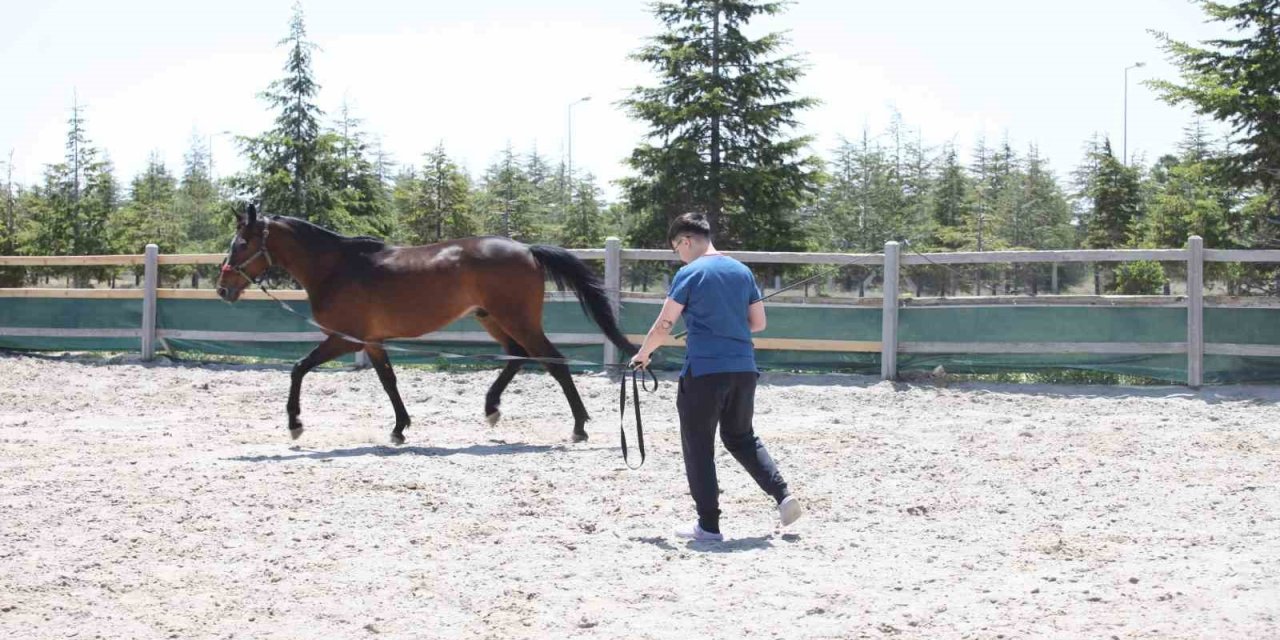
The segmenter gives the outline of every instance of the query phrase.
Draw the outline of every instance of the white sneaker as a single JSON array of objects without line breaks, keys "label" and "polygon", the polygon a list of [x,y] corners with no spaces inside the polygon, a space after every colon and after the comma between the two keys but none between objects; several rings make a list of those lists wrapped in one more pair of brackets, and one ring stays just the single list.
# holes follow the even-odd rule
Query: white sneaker
[{"label": "white sneaker", "polygon": [[695,522],[690,525],[679,527],[674,532],[676,537],[698,541],[724,541],[724,536],[720,533],[716,533],[708,532],[702,529],[699,524]]},{"label": "white sneaker", "polygon": [[778,504],[778,510],[783,528],[795,522],[803,515],[804,511],[801,503],[792,496],[787,496],[782,502]]}]

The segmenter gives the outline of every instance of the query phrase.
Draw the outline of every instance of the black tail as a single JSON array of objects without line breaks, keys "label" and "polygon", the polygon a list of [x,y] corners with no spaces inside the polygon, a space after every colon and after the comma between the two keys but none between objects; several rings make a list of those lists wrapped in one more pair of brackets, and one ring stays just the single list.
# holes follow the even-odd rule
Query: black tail
[{"label": "black tail", "polygon": [[567,286],[576,292],[584,312],[598,325],[609,340],[628,356],[633,355],[639,350],[636,346],[629,342],[619,327],[610,303],[603,283],[588,267],[585,263],[562,248],[544,245],[531,245],[529,248],[536,260],[541,264],[561,291]]}]

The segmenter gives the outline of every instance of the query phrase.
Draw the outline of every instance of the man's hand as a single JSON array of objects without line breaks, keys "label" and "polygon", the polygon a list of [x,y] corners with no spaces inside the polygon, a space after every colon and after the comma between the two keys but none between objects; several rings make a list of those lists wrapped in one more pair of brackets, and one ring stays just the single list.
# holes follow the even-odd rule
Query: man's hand
[{"label": "man's hand", "polygon": [[661,347],[685,307],[671,298],[667,298],[659,315],[646,337],[637,354],[630,359],[630,366],[634,369],[645,369],[649,368],[651,354]]},{"label": "man's hand", "polygon": [[629,366],[634,369],[647,369],[650,363],[651,354],[648,354],[641,352],[634,355],[630,361]]}]

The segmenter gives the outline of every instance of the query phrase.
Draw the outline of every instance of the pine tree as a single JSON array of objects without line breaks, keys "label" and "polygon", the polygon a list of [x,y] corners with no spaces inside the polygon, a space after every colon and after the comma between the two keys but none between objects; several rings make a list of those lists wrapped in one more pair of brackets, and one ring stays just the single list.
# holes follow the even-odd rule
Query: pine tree
[{"label": "pine tree", "polygon": [[1025,159],[1025,172],[1021,175],[1016,205],[1018,225],[1011,245],[1036,250],[1063,248],[1070,248],[1073,244],[1072,212],[1068,201],[1047,163],[1040,155],[1038,148],[1032,145]]},{"label": "pine tree", "polygon": [[[91,255],[108,253],[107,220],[118,205],[119,190],[112,174],[112,163],[88,139],[81,105],[74,104],[67,137],[65,161],[46,168],[43,187],[37,191],[40,202],[35,214],[34,229],[31,240],[33,253],[43,255]],[[72,269],[75,287],[87,287],[91,275],[103,276],[105,269]]]},{"label": "pine tree", "polygon": [[1223,174],[1236,188],[1257,190],[1258,201],[1254,208],[1261,217],[1275,222],[1280,216],[1280,27],[1280,0],[1243,0],[1230,4],[1198,0],[1211,20],[1227,25],[1239,34],[1236,38],[1208,40],[1201,48],[1173,39],[1166,33],[1152,31],[1172,61],[1180,67],[1181,83],[1159,80],[1148,81],[1169,104],[1189,104],[1199,113],[1231,125],[1233,149],[1219,160]]},{"label": "pine tree", "polygon": [[367,136],[361,129],[361,121],[352,114],[348,103],[344,100],[333,129],[321,136],[321,153],[318,158],[323,187],[331,199],[326,202],[329,225],[352,235],[390,236],[395,229],[390,190],[382,175],[383,169],[378,166],[379,158],[367,141]]},{"label": "pine tree", "polygon": [[476,193],[475,204],[483,222],[483,227],[487,233],[509,237],[522,242],[537,242],[543,238],[541,220],[537,219],[541,204],[540,196],[534,189],[524,167],[509,144],[497,161],[486,171],[480,190]]},{"label": "pine tree", "polygon": [[933,162],[927,155],[931,152],[923,144],[919,130],[911,132],[904,123],[900,114],[895,110],[886,134],[893,144],[893,157],[892,168],[886,194],[888,201],[881,205],[885,217],[891,220],[886,240],[906,241],[913,246],[924,244],[932,234],[929,201],[931,195],[930,174]]},{"label": "pine tree", "polygon": [[18,255],[18,234],[19,228],[18,203],[21,196],[20,187],[13,182],[13,153],[11,150],[5,165],[5,178],[2,195],[3,199],[0,203],[0,255]]},{"label": "pine tree", "polygon": [[[146,245],[154,243],[162,253],[177,253],[186,243],[184,222],[175,211],[177,182],[157,154],[152,153],[143,172],[134,178],[130,185],[129,195],[121,207],[115,210],[108,221],[108,234],[113,248],[116,252],[133,254],[144,253]],[[188,265],[164,270],[163,275],[171,279],[179,279],[191,269]],[[133,268],[135,283],[140,281],[144,273],[143,267],[139,265]]]},{"label": "pine tree", "polygon": [[1113,154],[1109,140],[1104,138],[1101,147],[1092,153],[1090,164],[1097,168],[1089,175],[1085,186],[1089,200],[1092,204],[1086,223],[1085,246],[1089,248],[1120,248],[1132,246],[1138,234],[1143,215],[1143,205],[1138,173],[1135,169],[1123,165]]},{"label": "pine tree", "polygon": [[868,243],[862,240],[867,237],[868,212],[862,191],[865,151],[847,140],[843,139],[836,149],[829,167],[829,176],[819,195],[817,208],[822,230],[818,232],[825,240],[826,248],[853,251],[865,250]]},{"label": "pine tree", "polygon": [[[535,147],[525,156],[524,169],[532,195],[533,209],[529,214],[537,230],[537,238],[550,239],[558,235],[558,228],[565,223],[562,219],[565,213],[560,186],[557,176],[548,160],[540,155]],[[573,182],[576,178],[567,176],[571,204],[576,188]]]},{"label": "pine tree", "polygon": [[240,138],[240,142],[249,159],[250,171],[233,178],[232,183],[236,189],[260,200],[263,210],[268,213],[294,216],[332,227],[325,205],[328,194],[322,182],[319,169],[322,154],[329,150],[321,134],[320,123],[323,113],[314,102],[319,89],[312,72],[312,53],[317,46],[308,40],[301,5],[295,3],[289,36],[278,43],[288,49],[284,77],[273,82],[260,96],[277,111],[274,128],[258,136]]},{"label": "pine tree", "polygon": [[[13,151],[11,150],[4,165],[4,174],[5,178],[0,203],[0,255],[18,255],[21,248],[20,232],[24,224],[24,212],[21,204],[24,199],[23,189],[13,181]],[[25,279],[25,268],[4,265],[0,270],[0,287],[20,287]]]},{"label": "pine tree", "polygon": [[434,150],[425,155],[421,173],[407,172],[397,181],[397,196],[398,208],[410,242],[417,244],[424,244],[473,235],[479,230],[471,211],[472,201],[470,179],[447,154],[441,142]]},{"label": "pine tree", "polygon": [[637,175],[622,182],[632,211],[650,220],[637,228],[639,242],[652,242],[670,218],[692,209],[705,212],[719,243],[727,248],[780,249],[801,247],[796,212],[815,191],[819,161],[802,155],[808,137],[787,137],[797,123],[795,114],[815,104],[813,99],[793,97],[791,87],[802,73],[797,57],[778,55],[786,41],[777,33],[751,40],[742,31],[755,16],[780,14],[784,3],[741,0],[685,0],[651,5],[664,30],[631,57],[651,66],[661,76],[658,86],[636,88],[624,103],[631,116],[648,124],[647,140],[634,149],[628,162]]},{"label": "pine tree", "polygon": [[182,222],[174,212],[177,189],[177,182],[158,155],[154,153],[149,157],[147,167],[132,181],[128,200],[110,219],[112,243],[117,251],[124,253],[143,253],[147,244],[156,243],[162,253],[175,253],[186,244]]},{"label": "pine tree", "polygon": [[1143,238],[1150,246],[1171,248],[1184,247],[1190,235],[1200,235],[1208,248],[1235,248],[1244,234],[1238,219],[1238,208],[1232,191],[1220,174],[1221,165],[1213,152],[1212,143],[1201,122],[1197,120],[1185,130],[1178,155],[1162,157],[1152,172],[1150,210],[1145,223]]},{"label": "pine tree", "polygon": [[224,250],[231,229],[232,219],[227,213],[219,190],[212,177],[212,160],[210,150],[198,135],[193,135],[190,146],[184,157],[184,167],[174,200],[173,209],[175,216],[184,227],[185,244],[182,250],[193,252],[216,252]]},{"label": "pine tree", "polygon": [[933,184],[932,209],[932,216],[935,227],[935,240],[931,243],[940,247],[953,250],[968,246],[972,243],[966,231],[966,221],[973,218],[974,201],[974,187],[963,166],[959,163],[958,154],[954,146],[949,144],[943,148],[937,177]]},{"label": "pine tree", "polygon": [[420,179],[416,168],[410,165],[401,168],[392,180],[391,196],[393,209],[396,215],[396,230],[392,240],[397,244],[408,245],[415,245],[424,243],[413,230],[411,220],[417,216],[416,208],[420,197],[421,189]]},{"label": "pine tree", "polygon": [[861,140],[855,143],[844,138],[836,151],[836,157],[831,166],[830,179],[821,193],[817,207],[818,215],[826,221],[834,248],[860,252],[875,252],[881,250],[886,241],[901,238],[906,226],[903,188],[894,153],[888,153],[877,143],[873,143],[869,131],[864,129]]},{"label": "pine tree", "polygon": [[989,250],[991,244],[989,222],[994,202],[999,193],[992,189],[995,171],[993,155],[986,144],[985,136],[978,139],[974,151],[974,163],[970,170],[974,183],[975,205],[971,211],[970,219],[966,223],[970,234],[974,239],[975,251]]},{"label": "pine tree", "polygon": [[561,246],[579,248],[595,248],[603,245],[605,228],[603,208],[600,189],[596,186],[594,176],[588,172],[581,179],[575,180],[573,195],[559,239]]},{"label": "pine tree", "polygon": [[989,197],[992,242],[989,249],[1008,249],[1024,246],[1026,232],[1025,213],[1021,203],[1023,187],[1026,176],[1022,159],[1013,150],[1007,134],[1000,146],[992,155],[989,169],[988,182],[985,186]]}]

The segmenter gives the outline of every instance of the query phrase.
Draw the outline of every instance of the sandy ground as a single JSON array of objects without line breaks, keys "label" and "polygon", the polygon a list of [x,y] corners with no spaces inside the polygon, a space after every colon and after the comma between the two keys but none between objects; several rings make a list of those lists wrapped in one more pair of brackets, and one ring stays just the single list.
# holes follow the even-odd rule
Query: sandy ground
[{"label": "sandy ground", "polygon": [[548,375],[522,373],[507,392],[504,421],[491,428],[482,419],[482,395],[496,372],[400,371],[401,388],[414,419],[407,447],[386,445],[393,414],[372,371],[323,370],[308,377],[301,400],[308,431],[296,444],[288,440],[283,409],[289,377],[286,367],[154,365],[0,355],[0,638],[520,638],[529,637],[674,638],[1263,638],[1280,636],[1280,405],[1276,388],[1142,388],[894,385],[863,377],[765,376],[758,396],[757,428],[810,513],[789,531],[779,531],[773,506],[726,453],[720,460],[726,543],[684,543],[669,532],[693,513],[684,484],[671,382],[644,400],[650,461],[639,471],[624,470],[618,447],[615,386],[602,376],[576,377],[592,415],[590,443],[570,445],[571,418],[563,397]]}]

